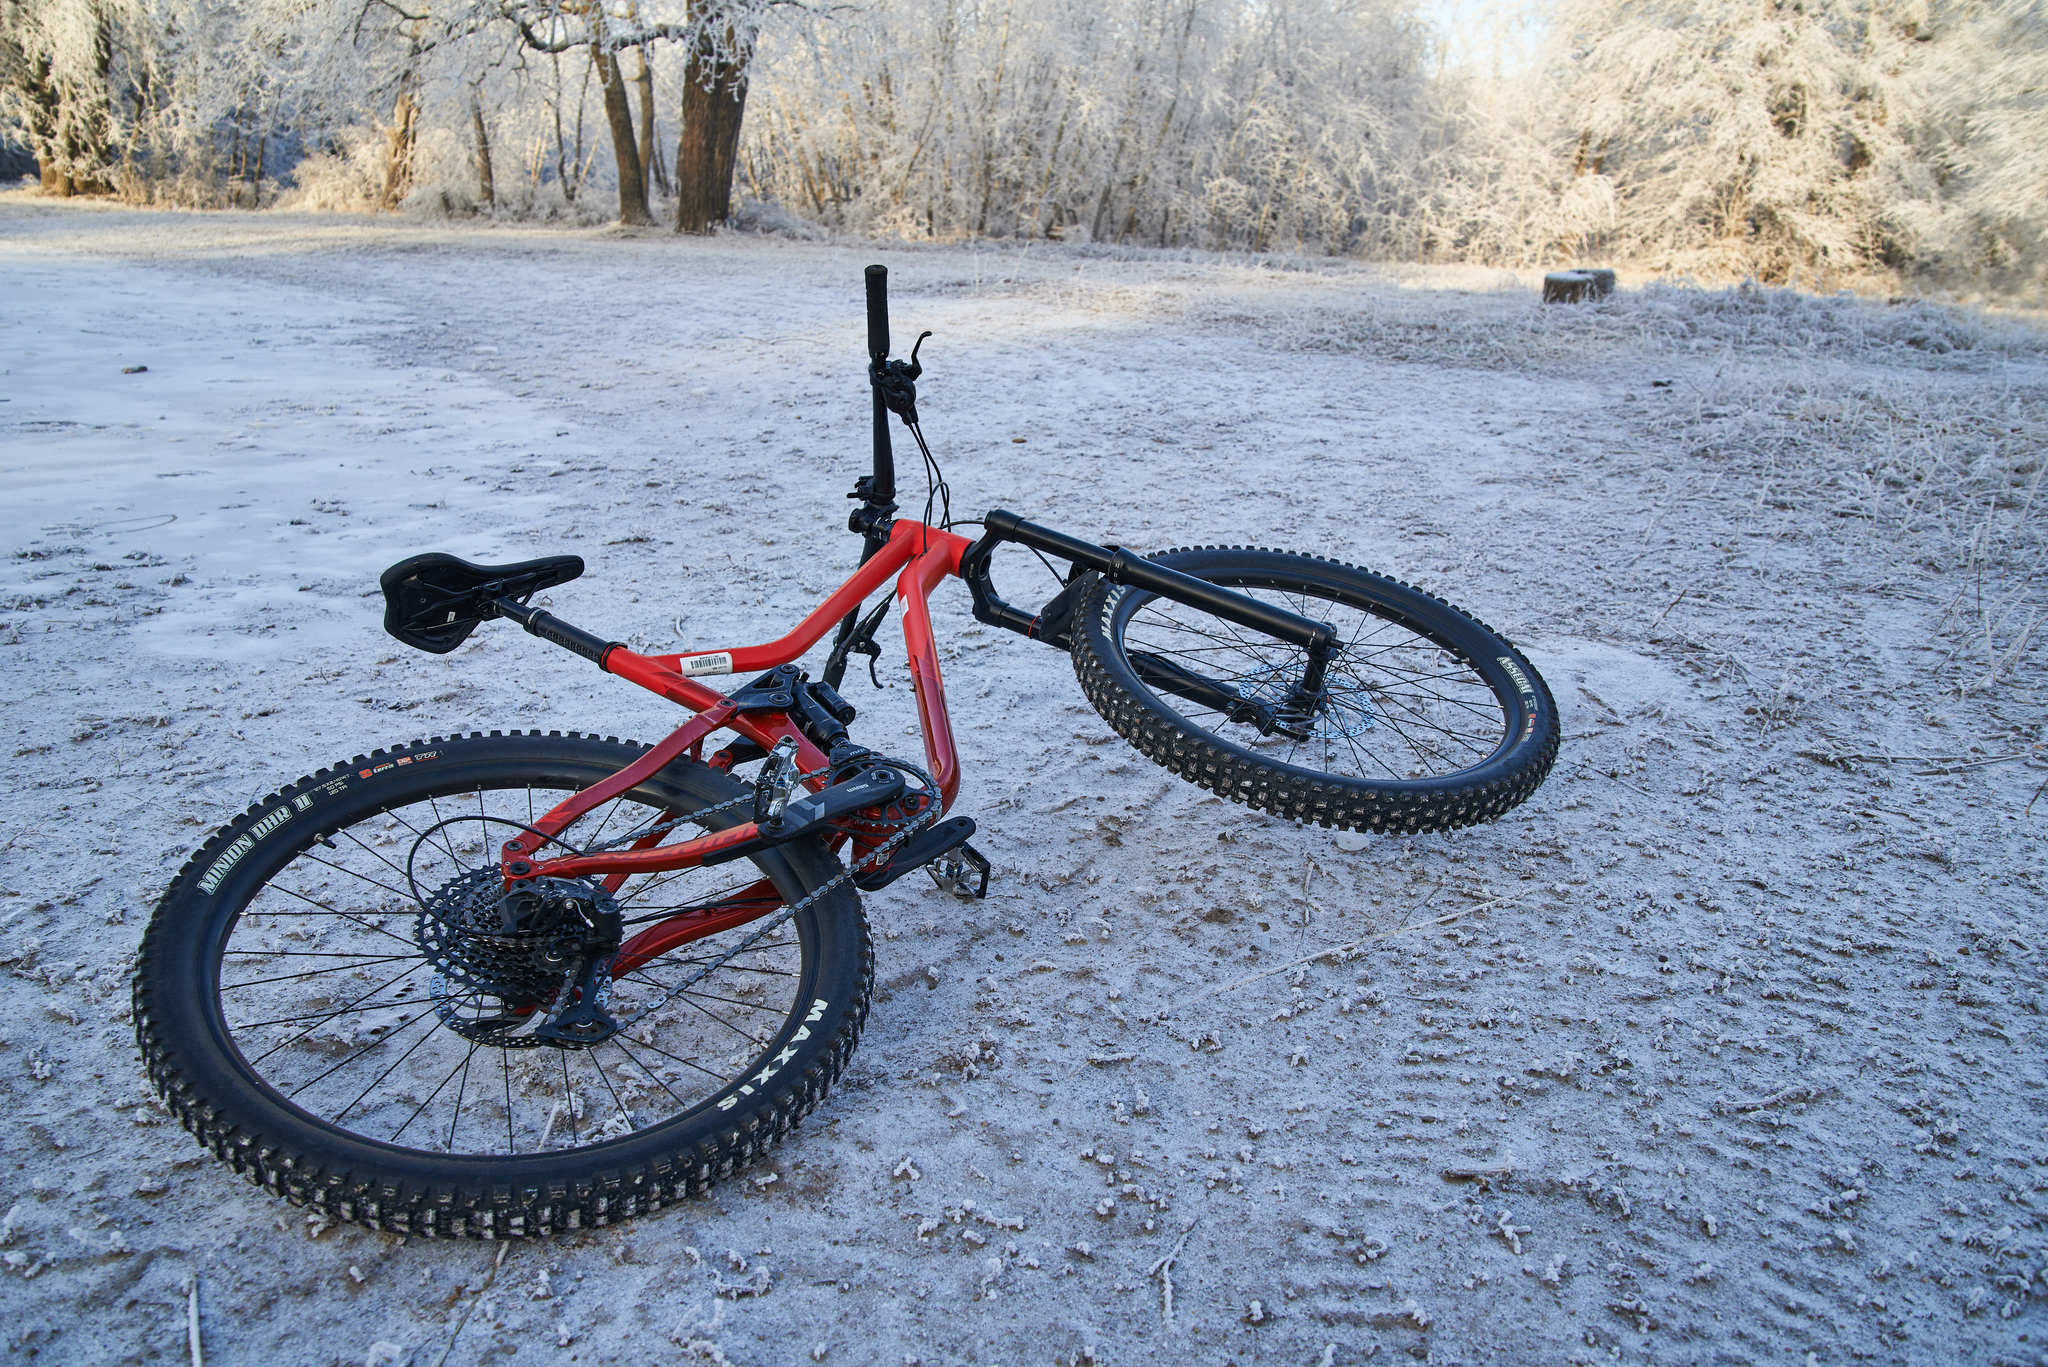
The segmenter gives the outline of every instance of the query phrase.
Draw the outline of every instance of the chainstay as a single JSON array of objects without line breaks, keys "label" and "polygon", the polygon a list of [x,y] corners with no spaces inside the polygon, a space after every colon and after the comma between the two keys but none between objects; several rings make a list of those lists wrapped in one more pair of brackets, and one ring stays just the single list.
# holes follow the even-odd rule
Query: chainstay
[{"label": "chainstay", "polygon": [[[740,955],[758,945],[773,932],[838,889],[851,883],[856,875],[867,868],[880,866],[888,856],[914,835],[936,822],[942,805],[935,799],[894,834],[866,855],[851,861],[846,867],[804,897],[765,919],[759,928],[723,954],[701,967],[697,973],[670,987],[660,998],[619,1023],[620,1030],[631,1026],[666,1005],[675,996],[701,982]],[[887,764],[919,779],[927,791],[936,793],[936,786],[926,772],[915,765],[891,759]],[[700,810],[689,817],[677,817],[677,822],[752,800],[751,793],[733,801]],[[801,778],[812,777],[827,770],[817,770]]]}]

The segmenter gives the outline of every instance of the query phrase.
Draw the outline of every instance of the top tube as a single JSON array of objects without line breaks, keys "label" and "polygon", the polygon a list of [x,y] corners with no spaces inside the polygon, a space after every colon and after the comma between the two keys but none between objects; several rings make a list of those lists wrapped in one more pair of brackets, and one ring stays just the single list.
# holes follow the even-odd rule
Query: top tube
[{"label": "top tube", "polygon": [[838,590],[783,637],[765,644],[722,649],[645,657],[657,665],[686,677],[757,673],[800,658],[848,613],[914,560],[937,556],[944,564],[944,573],[957,575],[960,558],[970,543],[964,537],[908,518],[894,523],[887,543],[878,553],[864,562]]}]

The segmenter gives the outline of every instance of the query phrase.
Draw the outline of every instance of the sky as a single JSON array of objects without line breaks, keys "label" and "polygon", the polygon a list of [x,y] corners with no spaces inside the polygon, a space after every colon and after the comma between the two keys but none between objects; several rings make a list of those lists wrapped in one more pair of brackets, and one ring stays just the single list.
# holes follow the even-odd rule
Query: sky
[{"label": "sky", "polygon": [[1443,37],[1445,69],[1475,65],[1488,74],[1509,74],[1533,60],[1540,45],[1543,26],[1540,16],[1545,7],[1540,0],[1425,0],[1421,10]]}]

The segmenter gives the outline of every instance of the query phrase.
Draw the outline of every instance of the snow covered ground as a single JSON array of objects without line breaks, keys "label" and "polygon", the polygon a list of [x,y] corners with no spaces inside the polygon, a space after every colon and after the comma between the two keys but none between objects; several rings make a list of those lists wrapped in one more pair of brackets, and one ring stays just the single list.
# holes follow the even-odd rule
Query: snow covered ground
[{"label": "snow covered ground", "polygon": [[[2044,757],[2042,460],[2048,441],[2048,340],[2022,324],[1896,304],[1638,289],[1597,310],[1540,310],[1529,279],[1053,249],[913,248],[62,208],[0,195],[0,700],[11,737],[0,884],[0,953],[15,1004],[0,1023],[0,1340],[13,1361],[181,1362],[194,1277],[208,1363],[1123,1363],[2048,1362],[2048,1071]],[[849,1077],[770,1164],[699,1202],[615,1229],[509,1248],[405,1241],[307,1219],[206,1158],[146,1095],[127,1014],[127,967],[155,896],[204,832],[281,782],[375,744],[478,727],[557,726],[654,739],[674,720],[654,699],[505,627],[437,660],[382,636],[377,571],[421,548],[491,559],[578,551],[590,573],[550,596],[562,616],[643,647],[708,648],[775,636],[851,565],[843,493],[865,455],[859,266],[892,265],[898,335],[931,327],[920,405],[963,514],[994,505],[1140,549],[1219,540],[1308,548],[1410,578],[1466,606],[1522,644],[1556,689],[1567,741],[1551,781],[1508,819],[1462,834],[1372,839],[1290,827],[1176,783],[1110,735],[1054,653],[971,623],[961,591],[938,600],[950,692],[995,894],[963,906],[912,880],[868,900],[878,937],[877,1003]],[[849,680],[863,737],[915,753],[900,659],[879,694]]]}]

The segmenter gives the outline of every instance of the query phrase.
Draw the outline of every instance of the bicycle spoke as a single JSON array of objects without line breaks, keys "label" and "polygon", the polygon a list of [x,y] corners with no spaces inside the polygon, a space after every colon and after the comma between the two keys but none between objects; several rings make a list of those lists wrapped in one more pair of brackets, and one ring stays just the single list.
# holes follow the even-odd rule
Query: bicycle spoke
[{"label": "bicycle spoke", "polygon": [[[1456,731],[1427,717],[1405,701],[1395,697],[1395,702],[1416,724],[1427,727],[1444,735],[1467,743],[1474,749],[1484,753],[1492,748],[1491,743],[1483,738]],[[1390,713],[1383,709],[1377,714],[1397,729]]]},{"label": "bicycle spoke", "polygon": [[507,1147],[507,1155],[517,1155],[511,1083],[510,1050],[500,1045],[501,1067],[506,1125]]},{"label": "bicycle spoke", "polygon": [[[407,1117],[405,1121],[389,1136],[390,1141],[395,1143],[403,1133],[410,1125],[440,1093],[454,1076],[458,1068],[466,1068],[467,1054],[464,1059],[455,1067],[451,1067],[450,1071],[425,1099],[421,1101]],[[430,1029],[413,1048],[407,1051],[407,1055],[403,1056],[372,1084],[373,1087],[392,1071],[423,1043],[434,1035],[435,1029]],[[444,1019],[440,1025],[447,1024]],[[471,1051],[473,1052],[474,1046],[472,1042]],[[345,1115],[347,1107],[341,1114]],[[336,1120],[341,1118],[338,1114]]]},{"label": "bicycle spoke", "polygon": [[[364,1002],[386,988],[404,980],[428,965],[423,959],[411,968],[344,1006],[331,1011],[245,1023],[235,1028],[250,1030],[281,1024],[292,1024],[309,1020],[318,1021],[328,1020],[356,1009]],[[396,1006],[404,1003],[379,1003],[380,1006]]]},{"label": "bicycle spoke", "polygon": [[772,1015],[783,1015],[781,1011],[736,999],[721,996],[685,985],[671,986],[653,977],[643,969],[635,969],[631,976],[640,977],[670,993],[681,991],[693,996],[754,1010],[767,1012]]},{"label": "bicycle spoke", "polygon": [[1386,722],[1387,726],[1405,741],[1411,750],[1423,763],[1425,776],[1435,776],[1433,771],[1427,767],[1427,751],[1415,741],[1388,715],[1382,714],[1380,719]]},{"label": "bicycle spoke", "polygon": [[677,990],[676,997],[726,1028],[752,1044],[758,1043],[753,1035],[728,1021],[694,999],[694,994],[687,987]]},{"label": "bicycle spoke", "polygon": [[[360,959],[366,956],[361,952],[267,950],[225,950],[223,957],[265,958],[280,957],[311,957]],[[314,913],[256,913],[265,916],[288,915],[310,915]]]},{"label": "bicycle spoke", "polygon": [[[270,888],[319,908],[321,913],[330,915],[411,946],[412,942],[404,937],[351,915],[318,900],[277,883],[271,883]],[[317,913],[251,911],[251,915],[262,917],[276,917],[309,916]]]},{"label": "bicycle spoke", "polygon": [[[1153,696],[1194,726],[1263,752],[1271,763],[1317,765],[1317,772],[1405,781],[1417,776],[1438,777],[1482,761],[1507,740],[1506,717],[1490,686],[1471,663],[1446,646],[1387,615],[1290,585],[1234,584],[1222,585],[1311,620],[1328,621],[1340,642],[1330,659],[1321,705],[1305,736],[1263,731],[1223,709],[1155,687]],[[1306,649],[1174,600],[1147,594],[1134,603],[1120,628],[1119,647],[1172,662],[1215,685],[1272,708],[1284,704],[1307,672]]]},{"label": "bicycle spoke", "polygon": [[[670,879],[663,883],[646,886],[628,892],[618,899],[622,908],[632,906],[636,911],[650,914],[631,918],[636,921],[650,919],[653,913],[675,914],[692,910],[705,909],[731,899],[737,894],[753,886],[753,882],[732,882],[728,886],[692,899],[685,903],[662,907],[650,907],[638,901],[656,888],[674,880]],[[678,877],[699,870],[694,867],[675,871]]]},{"label": "bicycle spoke", "polygon": [[575,1096],[569,1073],[566,1050],[557,1050],[563,1078],[563,1105],[570,1123],[573,1142],[580,1145],[580,1133],[575,1112]]},{"label": "bicycle spoke", "polygon": [[[653,891],[670,885],[700,870],[701,866],[688,866],[671,872],[665,877],[650,875],[651,880],[620,900],[622,906],[629,904]],[[734,884],[734,891],[746,884]]]},{"label": "bicycle spoke", "polygon": [[626,1122],[629,1131],[637,1128],[629,1111],[605,1072],[602,1063],[597,1060],[595,1050],[586,1051],[586,1056],[591,1065],[597,1070],[600,1080],[610,1094],[622,1117]]},{"label": "bicycle spoke", "polygon": [[457,866],[465,871],[473,871],[456,852],[449,840],[449,827],[435,798],[430,797],[426,800],[435,817],[433,825],[435,839],[448,854],[450,858]]},{"label": "bicycle spoke", "polygon": [[403,868],[360,838],[351,830],[344,828],[337,833],[345,836],[364,851],[382,862],[401,878],[406,876]]},{"label": "bicycle spoke", "polygon": [[[379,1036],[368,1044],[350,1053],[337,1063],[286,1094],[294,1098],[307,1089],[344,1068],[357,1059],[391,1042],[417,1021],[431,1016],[436,1019],[437,1027],[431,1027],[407,1050],[406,1055],[401,1056],[400,1062],[423,1043],[425,1039],[430,1037],[441,1022],[436,1012],[430,1007],[408,1018],[399,1026]],[[388,1067],[385,1074],[380,1076],[376,1081],[381,1081],[382,1076],[388,1075]],[[349,1107],[344,1107],[341,1114],[345,1115]]]},{"label": "bicycle spoke", "polygon": [[284,981],[293,981],[370,966],[379,963],[397,962],[413,956],[388,956],[381,958],[311,970],[301,973],[222,984],[221,991],[237,990]]},{"label": "bicycle spoke", "polygon": [[642,1073],[652,1080],[676,1102],[678,1106],[687,1109],[687,1103],[663,1080],[625,1045],[623,1035],[612,1037],[609,1042],[620,1048]]},{"label": "bicycle spoke", "polygon": [[454,1138],[461,1112],[462,1101],[466,1088],[469,1066],[479,1046],[477,1042],[471,1040],[469,1048],[462,1062],[462,1074],[452,1112],[448,1136],[444,1143],[444,1149],[454,1152]]},{"label": "bicycle spoke", "polygon": [[644,1039],[635,1039],[635,1043],[642,1047],[702,1073],[716,1081],[722,1083],[726,1080],[723,1076],[691,1060],[675,1054]]},{"label": "bicycle spoke", "polygon": [[[727,963],[722,966],[734,972],[746,972],[770,976],[793,977],[798,975],[792,970],[766,968],[755,966]],[[662,955],[649,962],[677,964],[679,966],[708,964],[717,962],[715,960],[697,957],[676,958],[669,955]],[[789,948],[786,944],[778,947]]]}]

